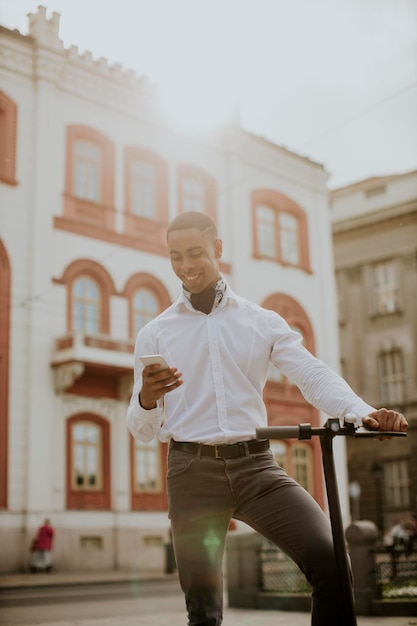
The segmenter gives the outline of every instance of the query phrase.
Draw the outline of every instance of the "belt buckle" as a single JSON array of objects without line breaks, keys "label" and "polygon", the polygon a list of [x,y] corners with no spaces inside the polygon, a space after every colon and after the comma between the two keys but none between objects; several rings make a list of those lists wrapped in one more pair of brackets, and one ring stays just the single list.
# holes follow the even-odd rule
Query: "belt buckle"
[{"label": "belt buckle", "polygon": [[222,458],[219,453],[219,446],[216,444],[214,447],[215,454],[214,457],[216,459]]}]

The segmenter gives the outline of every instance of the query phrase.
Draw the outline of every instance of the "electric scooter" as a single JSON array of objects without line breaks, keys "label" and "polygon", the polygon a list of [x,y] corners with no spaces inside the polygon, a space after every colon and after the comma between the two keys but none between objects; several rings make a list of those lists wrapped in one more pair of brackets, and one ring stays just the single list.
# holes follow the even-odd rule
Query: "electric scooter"
[{"label": "electric scooter", "polygon": [[357,626],[354,604],[354,598],[348,558],[345,543],[344,532],[333,453],[333,437],[340,435],[358,438],[401,437],[406,437],[406,432],[375,431],[356,426],[357,419],[356,415],[350,414],[345,416],[343,426],[337,418],[330,418],[322,427],[313,427],[310,423],[291,426],[273,426],[256,429],[256,439],[286,439],[295,438],[301,440],[307,440],[314,436],[320,436],[320,441],[328,504],[336,559],[345,615],[351,626]]}]

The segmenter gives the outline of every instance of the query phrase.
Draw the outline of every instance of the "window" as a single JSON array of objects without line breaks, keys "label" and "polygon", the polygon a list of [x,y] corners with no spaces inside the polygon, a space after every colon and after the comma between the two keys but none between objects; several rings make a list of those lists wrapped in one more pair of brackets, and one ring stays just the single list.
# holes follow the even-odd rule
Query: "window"
[{"label": "window", "polygon": [[287,444],[281,441],[271,441],[270,447],[275,460],[283,469],[287,471],[288,465],[287,452],[288,454],[287,448]]},{"label": "window", "polygon": [[67,509],[110,509],[110,464],[109,425],[107,421],[100,417],[87,414],[80,414],[67,419]]},{"label": "window", "polygon": [[279,214],[279,226],[280,238],[281,256],[284,263],[295,265],[299,265],[300,260],[300,256],[299,252],[300,248],[299,241],[299,226],[298,219],[291,214],[283,212]]},{"label": "window", "polygon": [[2,91],[0,91],[0,181],[9,185],[18,185],[15,177],[16,163],[16,145],[17,123],[17,105]]},{"label": "window", "polygon": [[56,226],[92,237],[102,237],[102,229],[114,231],[115,220],[114,197],[114,145],[106,136],[93,128],[81,126],[67,126],[67,135],[66,178],[64,200],[64,218],[58,218],[54,221]]},{"label": "window", "polygon": [[129,301],[129,337],[134,338],[139,330],[146,324],[171,304],[171,299],[164,285],[151,275],[146,273],[139,273],[130,277],[126,284],[122,294]]},{"label": "window", "polygon": [[290,265],[302,268],[306,271],[310,271],[309,262],[307,223],[306,215],[302,208],[289,198],[278,192],[271,190],[256,190],[252,194],[254,258],[264,258],[286,265]]},{"label": "window", "polygon": [[396,349],[390,351],[381,353],[378,358],[378,371],[380,395],[382,405],[394,406],[394,407],[403,405],[406,399],[405,394],[405,374],[402,350]]},{"label": "window", "polygon": [[131,146],[125,148],[124,160],[125,170],[125,202],[124,225],[124,237],[128,245],[132,245],[142,250],[161,255],[166,255],[165,231],[168,220],[168,172],[166,160],[146,148]]},{"label": "window", "polygon": [[296,481],[312,494],[312,471],[311,450],[307,444],[300,443],[292,446],[292,453],[293,475]]},{"label": "window", "polygon": [[68,332],[76,331],[94,334],[108,334],[110,330],[110,298],[116,291],[111,277],[104,267],[94,261],[86,259],[81,259],[73,262],[67,267],[60,278],[54,278],[54,283],[63,284],[67,287],[68,298],[67,311],[67,324]]},{"label": "window", "polygon": [[74,168],[75,172],[73,194],[78,198],[87,200],[98,203],[101,201],[101,184],[100,179],[102,170],[101,163],[101,152],[99,147],[93,143],[81,140],[74,143]]},{"label": "window", "polygon": [[96,490],[100,489],[102,485],[101,464],[101,429],[97,424],[89,422],[77,422],[72,429],[72,450],[73,454],[72,465],[72,488],[75,490]]},{"label": "window", "polygon": [[205,208],[205,197],[206,193],[205,184],[203,180],[196,177],[186,177],[183,181],[183,212],[192,211],[204,212]]},{"label": "window", "polygon": [[195,211],[204,212],[216,221],[217,214],[216,199],[216,189],[214,179],[203,170],[194,166],[182,165],[178,167],[179,212]]},{"label": "window", "polygon": [[410,504],[409,486],[408,465],[406,460],[384,462],[384,473],[385,501],[387,506],[395,508],[407,508]]},{"label": "window", "polygon": [[73,310],[73,322],[72,324],[73,330],[83,332],[87,334],[95,334],[99,332],[100,309],[100,292],[97,283],[92,279],[87,276],[81,276],[74,281],[73,288],[72,302]]},{"label": "window", "polygon": [[144,443],[136,440],[129,435],[130,439],[131,459],[131,494],[132,510],[153,511],[167,510],[168,505],[167,498],[165,477],[167,469],[167,447],[165,443],[160,443],[156,438],[149,442]]},{"label": "window", "polygon": [[149,289],[139,289],[135,294],[133,300],[133,310],[135,334],[148,322],[158,315],[159,311],[159,303],[154,293]]},{"label": "window", "polygon": [[375,264],[372,268],[373,306],[374,312],[378,314],[388,314],[397,311],[399,307],[399,291],[396,267],[393,261],[387,261]]},{"label": "window", "polygon": [[271,441],[271,450],[274,457],[278,464],[301,485],[310,493],[313,493],[313,470],[312,451],[309,445],[304,443],[287,443],[283,441]]},{"label": "window", "polygon": [[156,173],[154,167],[143,161],[136,160],[131,162],[131,176],[132,212],[136,215],[152,219],[156,219]]},{"label": "window", "polygon": [[263,205],[258,205],[256,208],[256,216],[257,248],[261,256],[268,257],[273,259],[277,258],[278,254],[277,243],[275,235],[276,231],[275,220],[275,213],[272,207],[270,207]]},{"label": "window", "polygon": [[159,442],[156,438],[151,441],[146,443],[135,441],[134,454],[134,484],[133,488],[136,493],[161,493],[163,480],[161,471],[162,471],[160,455],[160,446]]}]

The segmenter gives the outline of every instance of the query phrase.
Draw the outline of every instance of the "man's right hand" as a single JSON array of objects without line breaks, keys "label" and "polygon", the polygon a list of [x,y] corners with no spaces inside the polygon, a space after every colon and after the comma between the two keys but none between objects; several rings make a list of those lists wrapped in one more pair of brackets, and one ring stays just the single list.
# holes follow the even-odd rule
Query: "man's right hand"
[{"label": "man's right hand", "polygon": [[175,367],[161,370],[159,364],[154,364],[144,367],[142,374],[142,387],[139,396],[139,404],[146,410],[150,410],[156,408],[156,402],[165,394],[177,388],[183,384],[181,377],[182,373]]}]

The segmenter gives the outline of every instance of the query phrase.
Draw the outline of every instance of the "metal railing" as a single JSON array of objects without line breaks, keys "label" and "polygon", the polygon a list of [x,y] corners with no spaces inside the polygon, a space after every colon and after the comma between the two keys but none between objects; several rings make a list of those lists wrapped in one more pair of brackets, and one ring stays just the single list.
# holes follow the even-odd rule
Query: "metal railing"
[{"label": "metal railing", "polygon": [[311,588],[305,577],[294,562],[285,553],[280,550],[272,543],[265,542],[260,550],[259,557],[262,591],[273,591],[286,594],[311,594]]},{"label": "metal railing", "polygon": [[407,555],[402,552],[395,551],[389,552],[375,552],[375,573],[377,592],[380,598],[385,599],[417,598],[417,553],[412,553]]}]

